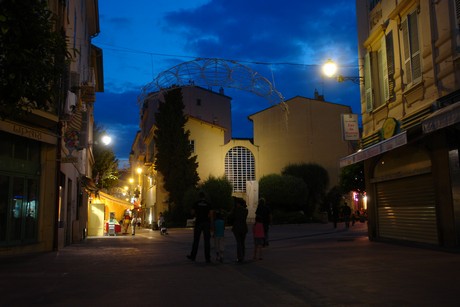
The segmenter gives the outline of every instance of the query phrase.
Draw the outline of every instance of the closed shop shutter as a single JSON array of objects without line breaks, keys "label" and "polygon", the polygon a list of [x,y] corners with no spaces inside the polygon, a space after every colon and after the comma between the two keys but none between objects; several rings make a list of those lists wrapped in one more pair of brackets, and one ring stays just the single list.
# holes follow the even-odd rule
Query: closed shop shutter
[{"label": "closed shop shutter", "polygon": [[378,216],[378,227],[379,237],[384,238],[402,240],[424,243],[435,244],[439,242],[437,229],[436,216],[435,193],[431,174],[424,174],[422,175],[412,176],[388,181],[384,181],[376,183]]}]

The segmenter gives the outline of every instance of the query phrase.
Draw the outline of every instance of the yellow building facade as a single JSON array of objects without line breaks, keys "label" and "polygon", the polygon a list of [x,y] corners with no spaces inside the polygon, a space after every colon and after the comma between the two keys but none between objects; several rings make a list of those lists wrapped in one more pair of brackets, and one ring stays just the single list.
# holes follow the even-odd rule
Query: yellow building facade
[{"label": "yellow building facade", "polygon": [[280,174],[283,168],[290,164],[307,163],[315,163],[324,167],[328,172],[331,186],[338,185],[339,172],[338,163],[339,159],[350,152],[350,143],[344,140],[342,133],[341,115],[353,112],[349,106],[330,103],[322,100],[311,99],[298,96],[285,101],[286,109],[279,106],[274,106],[249,116],[254,128],[254,144],[259,148],[258,169],[257,179],[268,174]]},{"label": "yellow building facade", "polygon": [[369,222],[369,238],[377,240],[387,240],[450,248],[460,246],[460,213],[458,152],[459,142],[458,124],[460,117],[460,58],[459,1],[420,1],[414,0],[392,1],[371,1],[357,0],[358,31],[361,85],[361,99],[363,130],[361,151],[341,159],[341,166],[364,161]]},{"label": "yellow building facade", "polygon": [[[254,217],[258,199],[258,180],[265,175],[281,172],[285,166],[295,163],[316,163],[323,166],[328,172],[332,186],[338,184],[339,158],[351,153],[349,142],[342,139],[341,115],[351,113],[351,107],[331,103],[320,100],[298,97],[288,100],[283,105],[276,105],[249,116],[254,125],[254,139],[228,139],[231,132],[231,98],[225,95],[222,90],[215,92],[198,87],[182,87],[183,92],[184,112],[188,119],[184,129],[190,131],[190,143],[193,153],[197,156],[198,172],[201,182],[211,176],[218,177],[226,176],[233,185],[233,195],[247,200],[250,218]],[[153,113],[158,109],[158,94],[150,95],[150,100],[144,103],[141,119],[141,129],[132,146],[131,168],[142,164],[144,169],[143,200],[153,222],[157,219],[159,213],[168,210],[168,193],[163,189],[161,174],[154,172],[154,163],[155,146],[153,138],[155,128]]]}]

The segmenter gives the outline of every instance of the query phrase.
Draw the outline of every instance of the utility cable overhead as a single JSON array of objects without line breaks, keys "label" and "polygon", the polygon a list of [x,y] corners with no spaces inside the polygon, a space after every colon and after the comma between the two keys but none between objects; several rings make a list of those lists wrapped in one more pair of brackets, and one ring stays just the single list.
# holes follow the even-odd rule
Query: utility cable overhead
[{"label": "utility cable overhead", "polygon": [[[105,50],[110,50],[118,52],[123,52],[140,54],[144,54],[152,56],[174,57],[181,58],[193,59],[208,58],[208,57],[199,56],[181,55],[176,54],[152,52],[148,51],[138,50],[130,48],[117,46],[109,44],[102,42],[97,43],[97,45],[102,46]],[[284,62],[271,62],[261,61],[241,60],[237,60],[221,59],[227,61],[235,61],[241,63],[257,65],[264,65],[268,66],[272,65],[289,66],[316,67],[323,65],[321,64],[308,64],[304,63]],[[345,67],[358,67],[357,66],[342,66]]]}]

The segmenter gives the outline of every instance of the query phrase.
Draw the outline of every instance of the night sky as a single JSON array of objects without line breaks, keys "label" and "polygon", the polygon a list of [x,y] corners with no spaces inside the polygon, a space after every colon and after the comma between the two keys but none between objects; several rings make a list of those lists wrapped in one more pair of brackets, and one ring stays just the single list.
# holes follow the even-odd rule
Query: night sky
[{"label": "night sky", "polygon": [[[321,73],[321,66],[328,58],[340,65],[339,71],[344,76],[358,76],[357,32],[356,27],[355,1],[345,0],[299,1],[259,0],[137,0],[129,2],[118,0],[99,0],[100,34],[93,40],[93,44],[103,49],[105,92],[97,94],[95,106],[95,119],[97,124],[102,125],[113,138],[113,149],[122,166],[128,157],[135,134],[139,127],[139,110],[137,99],[143,86],[151,82],[159,73],[179,64],[199,58],[215,58],[233,60],[252,69],[270,81],[286,100],[296,96],[313,98],[315,89],[329,102],[350,105],[354,113],[360,113],[359,98],[359,86],[351,82],[338,83],[334,80],[325,79]],[[252,137],[252,126],[247,116],[271,106],[270,102],[253,94],[242,91],[226,89],[224,93],[232,97],[233,137]]]}]

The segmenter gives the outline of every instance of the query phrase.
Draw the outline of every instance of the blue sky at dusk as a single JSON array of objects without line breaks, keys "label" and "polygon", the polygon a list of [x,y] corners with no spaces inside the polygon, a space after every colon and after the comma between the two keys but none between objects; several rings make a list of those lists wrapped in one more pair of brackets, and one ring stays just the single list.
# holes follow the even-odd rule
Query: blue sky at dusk
[{"label": "blue sky at dusk", "polygon": [[[290,0],[283,1],[263,0],[137,0],[129,2],[118,0],[99,0],[100,33],[92,43],[103,49],[105,93],[98,93],[95,105],[95,120],[113,136],[115,154],[122,163],[127,160],[135,134],[139,127],[139,110],[137,99],[143,86],[154,80],[159,73],[179,64],[199,58],[218,58],[236,61],[250,68],[270,81],[286,100],[296,96],[313,98],[315,89],[329,102],[350,105],[354,113],[359,113],[359,86],[351,82],[340,83],[322,78],[321,66],[329,57],[340,65],[340,74],[347,76],[358,76],[358,64],[355,1],[345,0],[324,0],[320,1]],[[247,116],[271,106],[270,102],[251,93],[228,89],[224,93],[232,97],[233,137],[252,137],[252,126]]]}]

